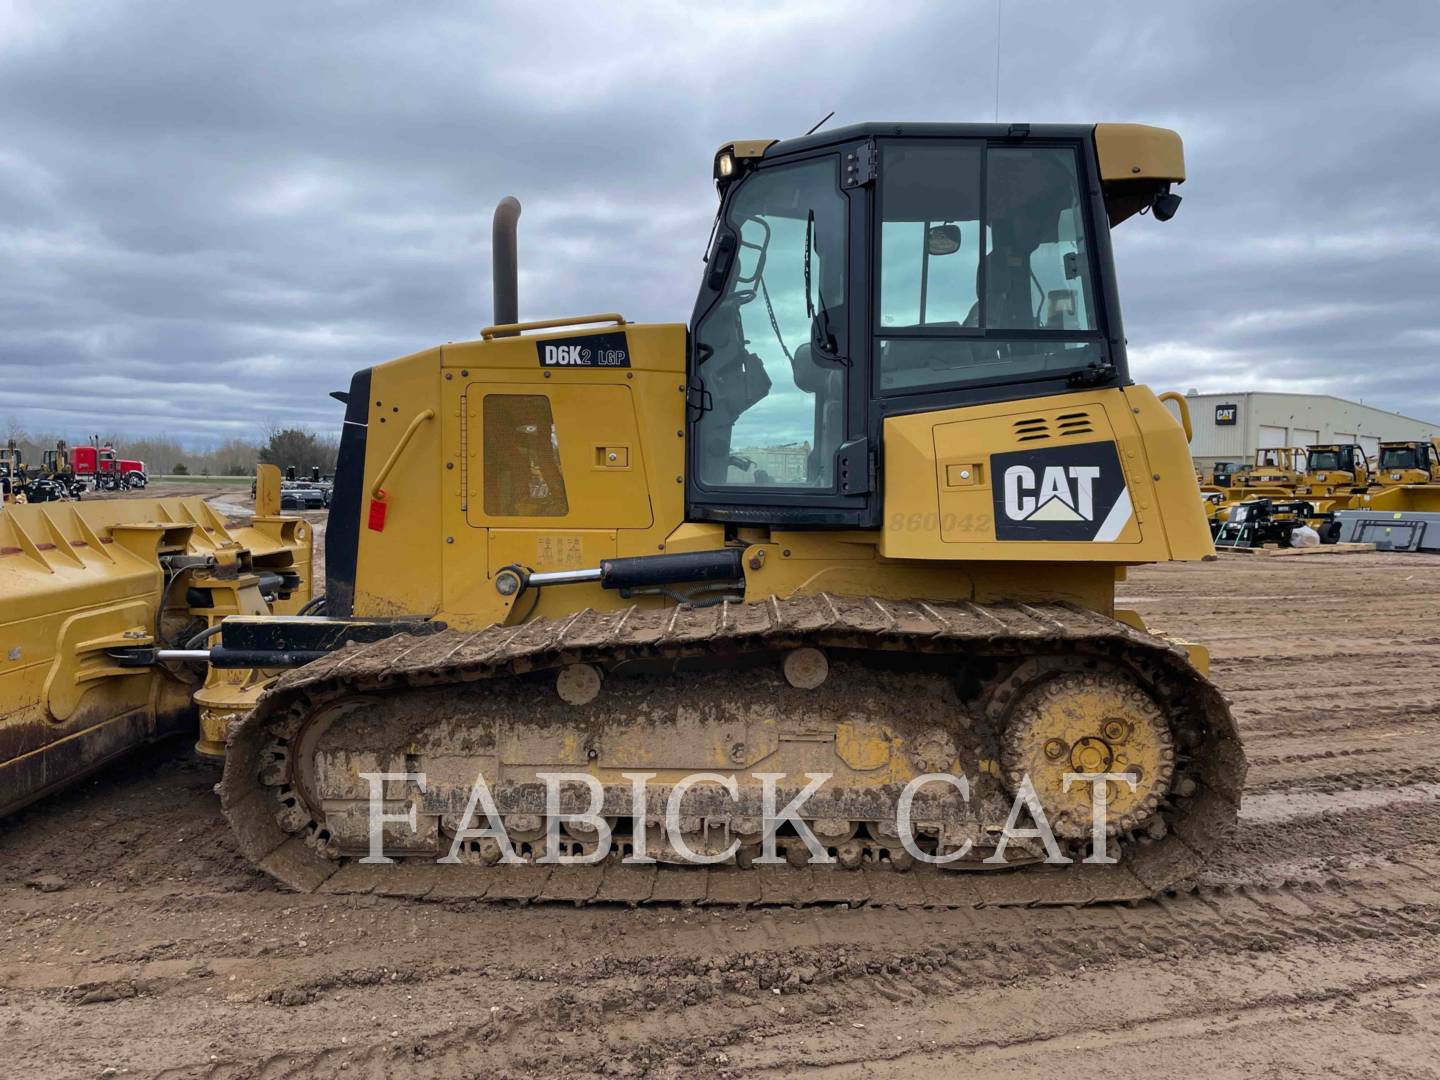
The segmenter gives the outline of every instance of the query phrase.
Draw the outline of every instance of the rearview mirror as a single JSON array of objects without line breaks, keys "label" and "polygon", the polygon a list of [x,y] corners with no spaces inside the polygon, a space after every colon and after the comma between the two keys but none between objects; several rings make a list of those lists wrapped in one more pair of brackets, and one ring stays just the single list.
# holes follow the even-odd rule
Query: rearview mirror
[{"label": "rearview mirror", "polygon": [[961,246],[961,231],[959,225],[949,224],[945,224],[931,227],[928,231],[927,238],[927,253],[932,256],[940,256],[952,254],[958,251]]}]

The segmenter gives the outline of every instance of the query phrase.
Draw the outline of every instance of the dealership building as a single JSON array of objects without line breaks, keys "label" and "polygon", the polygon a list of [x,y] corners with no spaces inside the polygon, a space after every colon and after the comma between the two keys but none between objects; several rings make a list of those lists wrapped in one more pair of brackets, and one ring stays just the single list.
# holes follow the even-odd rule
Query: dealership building
[{"label": "dealership building", "polygon": [[1381,441],[1421,440],[1440,435],[1440,421],[1422,420],[1331,396],[1261,392],[1202,394],[1192,391],[1186,395],[1193,426],[1191,453],[1197,465],[1208,468],[1218,462],[1253,462],[1257,450],[1275,447],[1358,442],[1373,459]]}]

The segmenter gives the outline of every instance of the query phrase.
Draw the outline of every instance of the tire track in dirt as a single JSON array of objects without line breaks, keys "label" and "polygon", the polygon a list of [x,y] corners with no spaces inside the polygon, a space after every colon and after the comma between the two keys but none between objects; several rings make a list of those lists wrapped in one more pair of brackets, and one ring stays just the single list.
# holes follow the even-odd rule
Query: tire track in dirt
[{"label": "tire track in dirt", "polygon": [[[1129,908],[929,910],[921,907],[846,910],[537,908],[279,894],[239,858],[209,790],[218,773],[178,755],[133,759],[0,825],[0,1017],[15,1075],[92,1079],[106,1067],[177,1078],[780,1075],[1030,1075],[1056,1067],[1128,1080],[1153,1077],[1156,1060],[1205,1062],[1212,1075],[1434,1075],[1433,1046],[1440,1043],[1435,940],[1440,928],[1440,799],[1440,685],[1439,557],[1362,555],[1152,567],[1133,571],[1124,592],[1153,627],[1215,646],[1214,678],[1232,701],[1253,762],[1234,845],[1205,872],[1196,891]],[[44,872],[63,876],[65,891],[44,895],[23,883]]]},{"label": "tire track in dirt", "polygon": [[[1160,958],[1174,966],[1187,959],[1261,955],[1319,946],[1327,950],[1398,946],[1424,939],[1440,928],[1440,893],[1427,885],[1436,866],[1376,870],[1366,880],[1307,890],[1212,891],[1131,909],[1029,913],[1029,918],[995,910],[977,913],[964,941],[901,951],[887,949],[888,940],[912,938],[915,927],[937,926],[937,918],[919,919],[907,935],[877,932],[874,925],[893,913],[859,912],[864,945],[795,948],[778,954],[767,950],[699,964],[706,978],[696,978],[694,961],[660,955],[579,965],[559,980],[563,988],[529,996],[525,1014],[503,1009],[480,1023],[415,1031],[399,1042],[386,1038],[358,1047],[332,1047],[306,1054],[275,1054],[163,1074],[221,1078],[339,1076],[344,1062],[362,1070],[404,1063],[407,1076],[457,1076],[482,1068],[500,1045],[531,1045],[527,1068],[561,1071],[583,1059],[572,1049],[540,1050],[535,1037],[585,1009],[593,987],[646,984],[637,1001],[611,1002],[611,1012],[636,1013],[642,1026],[658,1001],[667,1003],[682,1015],[664,1018],[671,1035],[633,1055],[643,1064],[690,1067],[729,1053],[758,1032],[770,1040],[787,1033],[805,1035],[817,1016],[839,1022],[855,1015],[886,1009],[923,1007],[926,1002],[1013,982],[1019,975],[1044,978],[1124,966],[1138,956]],[[1321,1001],[1328,991],[1310,991],[1261,999],[1250,1008],[1288,1007]],[[747,1002],[768,996],[791,1003],[769,1013],[759,1029],[749,1022]],[[1155,1016],[1133,1017],[1106,1029],[1113,1033],[1194,1013],[1188,1008]],[[1415,981],[1408,976],[1388,981],[1372,979],[1333,992],[1352,993]],[[993,1046],[1036,1042],[1035,1034]],[[736,1008],[747,1014],[745,1023],[732,1022]],[[941,1048],[980,1048],[962,1041]]]}]

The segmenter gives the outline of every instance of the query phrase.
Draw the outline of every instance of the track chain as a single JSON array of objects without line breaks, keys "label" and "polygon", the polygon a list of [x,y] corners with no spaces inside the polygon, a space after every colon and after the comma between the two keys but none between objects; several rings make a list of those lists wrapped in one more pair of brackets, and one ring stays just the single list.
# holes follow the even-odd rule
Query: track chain
[{"label": "track chain", "polygon": [[[219,786],[223,809],[246,856],[280,882],[294,889],[519,902],[765,904],[913,904],[934,908],[1137,901],[1190,883],[1235,824],[1246,770],[1239,735],[1224,700],[1175,644],[1075,605],[905,601],[820,595],[700,608],[585,610],[568,617],[470,632],[446,631],[419,638],[405,635],[342,650],[282,676],[230,734],[224,778]],[[282,786],[265,773],[264,751],[274,737],[290,738],[313,711],[340,696],[472,683],[581,663],[598,664],[803,647],[1009,656],[1017,659],[1050,654],[1086,657],[1129,667],[1145,677],[1179,729],[1191,732],[1188,754],[1195,792],[1168,807],[1165,838],[1123,845],[1116,865],[1085,864],[971,873],[920,867],[903,874],[870,864],[855,872],[826,867],[711,868],[663,866],[454,866],[414,860],[379,866],[326,857],[304,833],[289,833],[278,823]]]}]

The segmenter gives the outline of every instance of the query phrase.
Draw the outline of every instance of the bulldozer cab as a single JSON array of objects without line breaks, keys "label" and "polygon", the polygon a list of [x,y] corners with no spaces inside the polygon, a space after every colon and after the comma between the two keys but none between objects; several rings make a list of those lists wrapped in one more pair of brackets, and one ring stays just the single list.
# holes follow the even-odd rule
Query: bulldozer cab
[{"label": "bulldozer cab", "polygon": [[69,474],[71,470],[70,461],[67,447],[63,441],[58,441],[55,447],[45,449],[42,453],[42,464],[45,475],[52,478]]},{"label": "bulldozer cab", "polygon": [[16,487],[27,479],[23,460],[23,452],[12,440],[8,445],[0,449],[0,475],[8,479],[12,487]]},{"label": "bulldozer cab", "polygon": [[1210,474],[1212,484],[1217,487],[1229,487],[1242,467],[1234,462],[1216,462]]},{"label": "bulldozer cab", "polygon": [[1354,444],[1340,444],[1342,445],[1310,446],[1308,458],[1306,462],[1306,472],[1346,472],[1365,471],[1365,450]]},{"label": "bulldozer cab", "polygon": [[[634,324],[618,313],[519,321],[513,237],[519,202],[503,201],[496,214],[496,320],[476,341],[450,344],[355,373],[349,390],[326,544],[330,614],[435,613],[495,619],[531,610],[513,603],[517,575],[576,574],[599,594],[593,573],[605,559],[666,555],[665,576],[685,572],[670,555],[710,552],[719,581],[743,545],[774,543],[777,557],[804,566],[799,548],[829,541],[800,533],[844,529],[867,555],[939,565],[961,560],[1069,562],[1099,590],[1114,585],[1109,564],[1208,554],[1209,536],[1189,468],[1188,405],[1177,414],[1129,378],[1109,238],[1111,226],[1146,207],[1163,220],[1176,210],[1169,186],[1184,178],[1182,147],[1174,132],[1134,126],[865,125],[784,142],[727,143],[714,164],[721,205],[689,324]],[[438,532],[447,537],[445,561],[402,579],[383,572]],[[1163,495],[1166,519],[1144,527],[1138,508]],[[1135,471],[1123,457],[1142,441],[1152,470]],[[542,618],[563,603],[558,592],[534,600]],[[443,454],[441,478],[421,470]]]},{"label": "bulldozer cab", "polygon": [[1256,468],[1266,468],[1290,470],[1295,467],[1297,461],[1296,448],[1268,448],[1257,451],[1255,462]]},{"label": "bulldozer cab", "polygon": [[1307,479],[1323,483],[1335,478],[1330,474],[1339,473],[1349,474],[1349,478],[1361,483],[1368,475],[1368,462],[1363,448],[1356,444],[1312,445],[1308,450],[1306,466]]},{"label": "bulldozer cab", "polygon": [[1292,486],[1300,482],[1306,469],[1310,448],[1298,447],[1273,447],[1256,450],[1253,467],[1238,474],[1239,482],[1246,486]]},{"label": "bulldozer cab", "polygon": [[1426,440],[1381,442],[1377,462],[1377,478],[1384,483],[1424,483],[1440,479],[1440,452],[1435,444],[1437,440]]},{"label": "bulldozer cab", "polygon": [[[1184,179],[1178,140],[1171,132],[1125,126],[859,125],[782,143],[729,143],[716,158],[721,206],[690,328],[687,516],[692,520],[873,527],[881,515],[875,462],[886,417],[1126,384],[1129,380],[1107,226],[1152,203],[1162,219],[1174,211],[1168,183]],[[1138,162],[1119,172],[1116,138],[1140,140],[1125,151]]]}]

